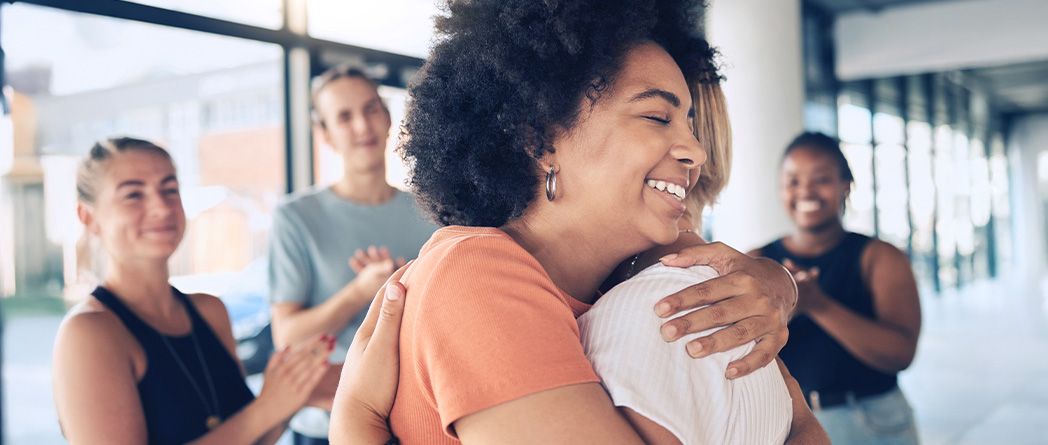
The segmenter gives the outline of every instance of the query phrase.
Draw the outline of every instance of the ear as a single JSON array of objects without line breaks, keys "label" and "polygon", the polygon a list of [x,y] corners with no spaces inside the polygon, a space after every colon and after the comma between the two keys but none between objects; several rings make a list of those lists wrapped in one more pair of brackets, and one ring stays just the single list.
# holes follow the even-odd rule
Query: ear
[{"label": "ear", "polygon": [[331,148],[331,149],[335,149],[335,146],[331,143],[331,139],[328,130],[324,124],[320,121],[316,121],[313,125],[314,135],[319,138],[321,143]]},{"label": "ear", "polygon": [[77,215],[80,222],[84,224],[86,231],[91,234],[98,235],[98,229],[94,219],[93,210],[89,205],[80,202],[77,206]]}]

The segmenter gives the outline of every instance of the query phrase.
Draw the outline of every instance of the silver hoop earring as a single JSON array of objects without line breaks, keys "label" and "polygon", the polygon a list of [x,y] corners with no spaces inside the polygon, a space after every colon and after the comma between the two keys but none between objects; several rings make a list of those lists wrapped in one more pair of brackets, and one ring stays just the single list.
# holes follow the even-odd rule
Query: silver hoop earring
[{"label": "silver hoop earring", "polygon": [[556,175],[553,165],[550,170],[546,175],[546,194],[548,201],[552,201],[555,199],[557,191]]}]

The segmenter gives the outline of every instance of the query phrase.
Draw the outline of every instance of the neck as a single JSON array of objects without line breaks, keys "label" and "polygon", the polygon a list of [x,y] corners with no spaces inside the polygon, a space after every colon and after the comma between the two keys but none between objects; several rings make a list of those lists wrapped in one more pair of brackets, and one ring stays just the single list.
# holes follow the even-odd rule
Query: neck
[{"label": "neck", "polygon": [[646,268],[657,263],[664,256],[677,253],[686,248],[707,243],[700,235],[688,217],[682,217],[678,224],[680,232],[676,241],[668,245],[658,245],[627,259],[618,265],[613,272],[601,286],[601,290],[606,292],[616,285],[630,278]]},{"label": "neck", "polygon": [[786,247],[794,253],[806,256],[814,256],[819,255],[828,251],[834,247],[842,240],[846,233],[839,218],[834,220],[824,225],[798,230],[793,234],[785,239]]},{"label": "neck", "polygon": [[346,170],[342,178],[332,186],[332,191],[338,196],[357,203],[375,205],[385,203],[393,197],[395,190],[386,180],[386,171],[384,166],[368,170]]},{"label": "neck", "polygon": [[169,272],[166,261],[160,263],[120,260],[111,258],[109,262],[109,272],[103,284],[109,290],[120,297],[123,302],[141,314],[156,315],[163,318],[174,316],[181,306],[176,300],[172,294],[169,282]]},{"label": "neck", "polygon": [[523,217],[514,220],[501,228],[526,250],[535,257],[556,285],[577,300],[590,304],[595,298],[601,284],[617,265],[637,250],[624,249],[615,253],[608,252],[608,246],[618,246],[622,243],[601,235],[605,233],[594,229],[592,224],[580,223],[563,223],[553,224],[547,219],[535,218],[531,221],[525,221]]}]

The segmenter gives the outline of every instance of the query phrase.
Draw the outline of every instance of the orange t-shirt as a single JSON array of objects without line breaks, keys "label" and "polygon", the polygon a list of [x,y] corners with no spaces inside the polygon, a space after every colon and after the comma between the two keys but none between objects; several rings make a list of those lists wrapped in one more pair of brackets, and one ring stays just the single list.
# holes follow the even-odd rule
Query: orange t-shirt
[{"label": "orange t-shirt", "polygon": [[393,431],[405,444],[459,444],[452,423],[470,414],[528,395],[562,386],[599,381],[582,349],[576,319],[590,307],[566,294],[554,284],[537,260],[499,229],[451,226],[436,232],[401,279],[408,291],[400,339],[401,364],[399,385],[390,420]]}]

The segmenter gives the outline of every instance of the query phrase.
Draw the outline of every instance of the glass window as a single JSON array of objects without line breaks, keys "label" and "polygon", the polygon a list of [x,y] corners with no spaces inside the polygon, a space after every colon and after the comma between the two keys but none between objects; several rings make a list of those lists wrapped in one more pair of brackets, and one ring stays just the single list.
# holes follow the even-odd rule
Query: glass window
[{"label": "glass window", "polygon": [[308,0],[308,32],[313,37],[418,57],[427,57],[433,36],[433,19],[439,12],[435,2],[431,0],[387,0],[380,2],[349,2],[342,0]]},{"label": "glass window", "polygon": [[952,172],[953,162],[953,131],[948,125],[938,125],[935,132],[934,168],[933,175],[935,179],[937,206],[936,230],[937,238],[937,252],[939,260],[939,274],[940,281],[944,287],[951,287],[957,284],[957,269],[955,264],[957,245],[954,216],[956,212],[956,202],[951,188],[956,182]]},{"label": "glass window", "polygon": [[1012,254],[1012,244],[1009,193],[1008,160],[1006,156],[1002,136],[998,133],[991,137],[989,165],[992,191],[991,202],[993,223],[994,221],[995,252],[996,262],[998,270],[1005,270],[1011,264]]},{"label": "glass window", "polygon": [[839,115],[838,130],[840,138],[843,142],[863,144],[869,144],[872,139],[871,116],[869,109],[846,102],[842,101],[838,109]]},{"label": "glass window", "polygon": [[273,29],[279,29],[283,23],[283,0],[129,0],[136,3],[216,18],[224,20]]},{"label": "glass window", "polygon": [[875,232],[874,221],[873,175],[872,168],[872,150],[870,145],[843,143],[842,150],[849,164],[855,180],[847,204],[843,221],[846,229],[854,232],[867,234],[872,236]]},{"label": "glass window", "polygon": [[[251,263],[264,255],[271,211],[285,190],[284,128],[282,51],[279,46],[127,21],[17,4],[3,6],[2,36],[12,100],[15,164],[0,180],[4,185],[4,204],[17,210],[9,230],[12,254],[0,254],[0,270],[13,271],[14,286],[5,285],[5,338],[20,338],[18,348],[4,348],[5,439],[15,443],[63,443],[53,408],[48,368],[54,335],[65,305],[84,298],[103,275],[98,244],[84,234],[75,214],[75,172],[78,161],[96,140],[123,134],[153,140],[170,151],[178,167],[188,225],[181,247],[171,260],[172,282],[187,292],[208,292],[221,295]],[[49,308],[41,317],[39,307]]]},{"label": "glass window", "polygon": [[873,133],[878,145],[874,150],[877,180],[877,199],[876,206],[878,218],[878,237],[904,250],[907,248],[910,232],[907,204],[906,150],[902,145],[905,140],[904,124],[901,117],[891,114],[879,112],[873,115]]}]

